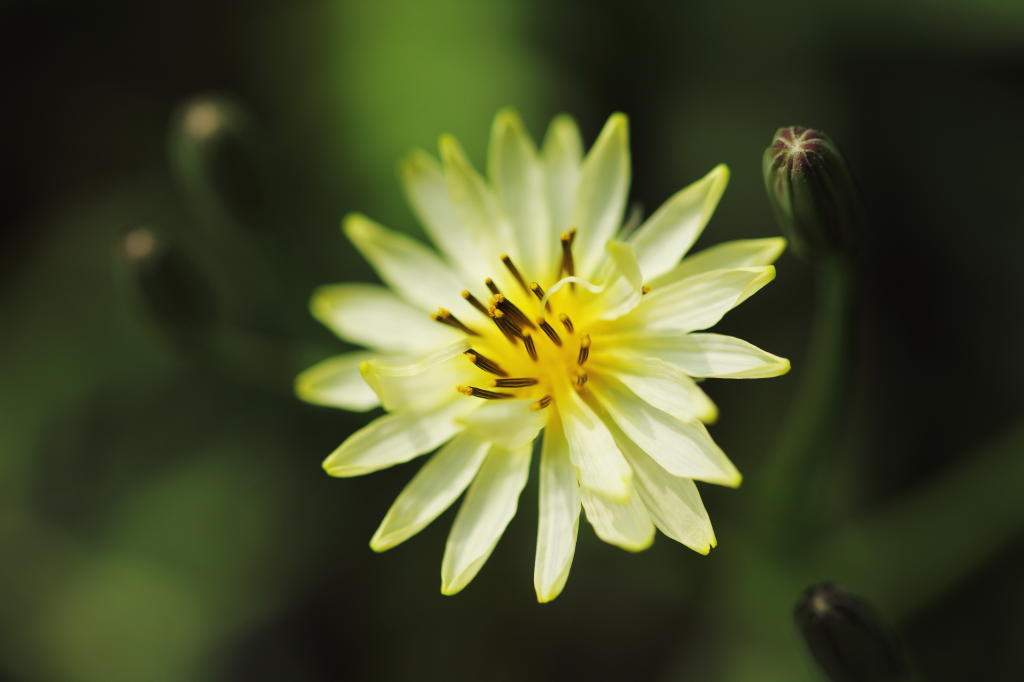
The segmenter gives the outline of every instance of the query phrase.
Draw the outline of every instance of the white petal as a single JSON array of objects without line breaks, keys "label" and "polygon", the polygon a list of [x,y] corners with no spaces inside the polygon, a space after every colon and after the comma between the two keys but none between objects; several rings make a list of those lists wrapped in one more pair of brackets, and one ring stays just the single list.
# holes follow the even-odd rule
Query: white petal
[{"label": "white petal", "polygon": [[574,254],[578,264],[576,273],[585,278],[592,274],[603,255],[606,242],[612,238],[621,225],[630,181],[630,161],[627,116],[618,113],[611,116],[584,160],[571,222],[579,230],[574,245]]},{"label": "white petal", "polygon": [[611,240],[606,245],[609,258],[602,269],[601,281],[602,291],[587,305],[591,311],[588,315],[601,320],[613,320],[629,313],[640,303],[643,295],[642,291],[643,281],[632,247],[622,242]]},{"label": "white petal", "polygon": [[459,434],[430,458],[398,496],[370,541],[370,546],[374,551],[381,552],[400,544],[420,531],[445,511],[466,488],[477,473],[490,446],[466,434]]},{"label": "white petal", "polygon": [[592,525],[599,538],[606,542],[630,551],[636,552],[646,549],[653,543],[655,528],[648,513],[635,490],[626,501],[614,501],[585,488],[581,490],[582,503],[587,519]]},{"label": "white petal", "polygon": [[462,429],[455,419],[472,407],[457,397],[454,401],[433,411],[421,413],[405,412],[387,414],[374,420],[351,435],[323,461],[323,467],[331,476],[346,477],[362,475],[408,461],[440,446]]},{"label": "white petal", "polygon": [[532,447],[511,451],[496,447],[491,449],[460,507],[448,539],[442,564],[442,594],[451,595],[460,591],[474,578],[493,550],[508,524],[515,515],[520,494],[528,478]]},{"label": "white petal", "polygon": [[639,351],[617,349],[600,354],[589,366],[597,371],[609,374],[620,381],[635,394],[652,406],[680,420],[687,421],[698,419],[705,422],[714,422],[717,417],[717,408],[691,377],[678,367],[666,361]]},{"label": "white petal", "polygon": [[591,381],[590,390],[624,434],[671,474],[732,487],[738,486],[742,480],[739,472],[713,440],[699,421],[684,422],[652,407],[619,384],[603,379],[599,382]]},{"label": "white petal", "polygon": [[425,411],[452,400],[457,393],[457,387],[480,373],[462,353],[469,347],[464,339],[444,348],[410,362],[388,358],[381,358],[363,363],[360,367],[362,377],[378,396],[383,407],[389,411]]},{"label": "white petal", "polygon": [[637,491],[655,524],[665,535],[702,554],[706,554],[717,544],[711,523],[696,486],[691,479],[672,476],[625,437],[619,441],[623,452],[634,469]]},{"label": "white petal", "polygon": [[352,283],[321,286],[315,290],[310,302],[311,314],[341,338],[352,343],[390,352],[413,352],[431,350],[451,344],[462,337],[462,333],[430,319],[429,315],[404,302],[387,289],[377,285]]},{"label": "white petal", "polygon": [[631,493],[631,482],[632,472],[607,428],[601,420],[574,390],[568,389],[559,394],[557,398],[559,410],[572,461],[578,471],[581,484],[610,498],[622,501],[627,500]]},{"label": "white petal", "polygon": [[765,378],[778,376],[790,371],[790,362],[785,358],[774,355],[738,338],[710,333],[695,333],[691,334],[652,334],[636,340],[636,347],[646,354],[658,357],[677,366],[690,375],[696,377],[737,378]]},{"label": "white petal", "polygon": [[553,425],[545,429],[540,463],[539,508],[537,543],[535,561],[534,582],[538,601],[542,603],[549,602],[560,594],[567,580],[573,559],[577,540],[581,501],[576,472],[571,461],[567,442],[559,425]]},{"label": "white petal", "polygon": [[532,442],[547,420],[547,415],[544,410],[535,410],[530,407],[535,401],[531,399],[503,399],[499,400],[484,400],[482,406],[459,419],[466,429],[477,437],[491,442],[507,449],[516,449],[524,447]]},{"label": "white petal", "polygon": [[300,399],[313,404],[341,408],[354,411],[364,411],[377,407],[380,403],[378,397],[362,378],[359,368],[360,364],[375,358],[377,354],[369,352],[354,352],[328,358],[301,372],[295,379],[295,392]]},{"label": "white petal", "polygon": [[776,271],[773,266],[713,271],[691,277],[665,287],[654,289],[645,298],[644,304],[636,309],[637,314],[642,317],[642,325],[649,329],[671,329],[685,332],[708,328],[717,323],[727,312],[740,304],[773,279]]},{"label": "white petal", "polygon": [[458,213],[450,198],[448,181],[440,164],[424,151],[415,150],[399,164],[399,178],[409,203],[431,239],[446,257],[449,263],[469,280],[478,279],[486,261],[493,249],[489,232],[479,230],[479,225],[465,225],[460,221]]},{"label": "white petal", "polygon": [[425,311],[430,311],[442,307],[460,311],[468,308],[461,299],[462,286],[454,271],[433,252],[416,240],[386,228],[359,214],[352,214],[346,217],[343,226],[345,233],[364,257],[374,268],[384,282],[403,298]]},{"label": "white petal", "polygon": [[543,143],[542,154],[550,213],[550,230],[548,239],[554,242],[560,233],[569,230],[572,226],[571,220],[581,171],[582,155],[582,142],[575,122],[570,116],[560,115],[552,120]]},{"label": "white petal", "polygon": [[719,165],[703,178],[676,193],[667,201],[631,235],[628,241],[635,248],[640,268],[646,280],[650,281],[674,268],[700,235],[713,213],[728,182],[729,172],[727,166]]},{"label": "white petal", "polygon": [[772,265],[785,249],[786,239],[779,237],[731,241],[715,245],[686,258],[677,266],[649,283],[656,289],[692,276],[715,270],[721,270]]},{"label": "white petal", "polygon": [[505,109],[496,116],[492,129],[488,159],[488,173],[498,201],[511,224],[520,246],[519,251],[523,259],[518,265],[527,280],[545,280],[555,267],[555,255],[559,246],[557,240],[551,238],[550,221],[544,173],[534,145],[517,113]]},{"label": "white petal", "polygon": [[503,252],[518,256],[509,224],[491,190],[473,166],[456,140],[448,134],[440,139],[439,146],[451,203],[455,208],[462,235],[473,242],[475,250],[484,255],[484,261],[478,265],[489,272],[500,265],[499,257]]}]

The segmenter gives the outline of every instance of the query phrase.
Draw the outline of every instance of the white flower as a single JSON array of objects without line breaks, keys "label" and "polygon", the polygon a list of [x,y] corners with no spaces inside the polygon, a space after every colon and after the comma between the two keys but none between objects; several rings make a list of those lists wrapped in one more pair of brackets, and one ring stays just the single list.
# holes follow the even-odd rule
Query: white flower
[{"label": "white flower", "polygon": [[398,497],[369,543],[376,552],[391,548],[419,532],[467,490],[450,532],[442,565],[442,593],[456,594],[476,576],[513,516],[527,478],[535,440],[540,436],[540,505],[534,581],[539,601],[550,601],[562,591],[573,559],[581,507],[600,539],[633,552],[650,546],[656,530],[704,555],[717,543],[694,480],[737,487],[741,475],[705,430],[717,411],[693,377],[760,378],[786,373],[789,362],[732,337],[701,332],[774,278],[772,263],[785,246],[779,237],[721,244],[679,262],[706,225],[728,181],[724,165],[672,196],[633,233],[618,240],[630,179],[627,118],[613,114],[585,158],[576,124],[566,116],[553,120],[539,153],[515,113],[504,111],[494,119],[488,158],[488,181],[478,175],[453,137],[440,138],[441,163],[417,150],[402,163],[400,174],[408,199],[441,255],[360,215],[347,216],[343,230],[388,286],[343,284],[321,287],[312,298],[312,313],[342,339],[371,349],[326,359],[297,377],[297,393],[308,401],[357,411],[382,406],[386,413],[347,438],[323,463],[328,474],[344,477],[370,473],[436,450]]}]

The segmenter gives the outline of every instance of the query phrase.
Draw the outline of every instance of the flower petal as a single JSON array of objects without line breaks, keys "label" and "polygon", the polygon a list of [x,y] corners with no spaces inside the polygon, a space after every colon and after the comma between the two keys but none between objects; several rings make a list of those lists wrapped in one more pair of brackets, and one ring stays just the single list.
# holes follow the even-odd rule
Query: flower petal
[{"label": "flower petal", "polygon": [[604,246],[621,225],[630,181],[630,165],[628,119],[624,114],[616,113],[609,118],[598,138],[583,162],[571,223],[578,231],[574,246],[578,274],[585,277],[591,275],[604,254]]},{"label": "flower petal", "polygon": [[460,434],[450,441],[426,462],[395,500],[369,543],[374,551],[381,552],[400,544],[420,531],[445,511],[466,488],[476,476],[490,445],[466,434]]},{"label": "flower petal", "polygon": [[626,501],[611,500],[586,488],[581,488],[582,504],[588,520],[601,540],[629,551],[636,552],[648,549],[654,540],[655,528],[647,511],[635,490]]},{"label": "flower petal", "polygon": [[442,593],[448,595],[457,594],[472,580],[489,557],[508,524],[516,513],[519,497],[528,477],[532,448],[528,446],[513,451],[492,447],[463,501],[448,538],[442,565]]},{"label": "flower petal", "polygon": [[375,269],[383,281],[403,298],[426,312],[442,306],[455,310],[468,309],[460,297],[461,287],[460,282],[454,271],[433,252],[412,238],[386,228],[359,214],[349,214],[342,225],[345,233],[364,257]]},{"label": "flower petal", "polygon": [[581,503],[576,471],[571,462],[568,444],[559,424],[552,424],[545,429],[540,462],[539,505],[537,544],[535,560],[534,583],[538,601],[544,603],[551,601],[560,594],[567,580],[573,559],[577,540]]},{"label": "flower petal", "polygon": [[330,357],[301,372],[295,379],[295,392],[300,399],[313,404],[341,408],[354,411],[366,411],[376,407],[380,404],[378,397],[362,378],[359,368],[360,364],[378,356],[374,353],[360,351]]},{"label": "flower petal", "polygon": [[636,347],[646,354],[660,358],[679,367],[688,374],[695,377],[734,378],[765,378],[778,376],[787,373],[791,363],[785,358],[774,355],[738,338],[710,333],[694,333],[690,334],[653,334],[636,340]]},{"label": "flower petal", "polygon": [[414,150],[399,164],[399,178],[409,203],[431,239],[445,256],[450,264],[469,280],[475,280],[485,276],[482,272],[493,249],[490,232],[475,224],[463,224],[450,197],[448,180],[440,164],[423,150]]},{"label": "flower petal", "polygon": [[462,336],[460,332],[431,320],[429,316],[400,299],[387,289],[377,285],[352,283],[321,286],[315,290],[310,302],[311,314],[342,339],[357,344],[388,352],[419,352],[449,345]]},{"label": "flower petal", "polygon": [[359,367],[362,377],[378,396],[383,407],[389,411],[423,411],[451,401],[459,385],[478,375],[478,372],[463,354],[468,347],[467,340],[462,340],[409,363],[383,358],[365,362]]},{"label": "flower petal", "polygon": [[531,409],[534,399],[505,399],[501,400],[485,400],[480,407],[462,417],[460,421],[470,433],[481,439],[489,441],[507,449],[517,449],[531,444],[547,420],[547,415],[541,410]]},{"label": "flower petal", "polygon": [[672,329],[686,332],[710,327],[717,323],[727,312],[740,304],[773,279],[776,273],[773,266],[717,270],[690,277],[665,287],[655,289],[645,297],[644,305],[637,308],[636,312],[641,318],[635,321],[648,329]]},{"label": "flower petal", "polygon": [[706,422],[715,422],[718,409],[691,377],[678,367],[658,357],[647,355],[640,351],[617,349],[599,354],[589,366],[597,371],[607,373],[619,380],[636,395],[652,406],[682,421],[700,420]]},{"label": "flower petal", "polygon": [[500,265],[499,255],[504,252],[510,252],[514,256],[518,255],[511,228],[494,195],[472,164],[454,137],[446,135],[441,137],[439,146],[450,199],[458,217],[461,233],[473,242],[475,250],[484,255],[484,259],[480,266],[489,269]]},{"label": "flower petal", "polygon": [[554,117],[549,127],[543,143],[542,154],[550,213],[550,239],[555,240],[561,232],[571,228],[571,217],[579,182],[583,154],[581,137],[575,121],[565,114]]},{"label": "flower petal", "polygon": [[655,288],[660,288],[692,276],[715,270],[720,270],[772,265],[785,249],[786,239],[779,237],[732,241],[715,245],[686,258],[677,266],[649,283]]},{"label": "flower petal", "polygon": [[671,474],[732,487],[740,485],[741,476],[732,463],[715,443],[699,421],[684,422],[652,407],[620,384],[610,380],[590,381],[590,391],[625,435]]},{"label": "flower petal", "polygon": [[620,438],[619,442],[623,452],[635,471],[637,491],[655,524],[665,535],[702,554],[706,554],[717,544],[710,520],[695,484],[688,478],[672,476],[627,438]]},{"label": "flower petal", "polygon": [[635,248],[639,266],[646,280],[652,280],[674,268],[700,235],[714,211],[728,183],[729,171],[725,165],[718,165],[702,179],[681,190],[671,197],[632,234],[627,241]]},{"label": "flower petal", "polygon": [[545,280],[553,270],[558,243],[551,235],[549,210],[546,194],[544,171],[534,145],[517,113],[511,110],[502,110],[495,118],[492,128],[488,158],[488,173],[498,201],[509,220],[520,245],[519,252],[524,260],[519,265],[528,280]]},{"label": "flower petal", "polygon": [[642,298],[643,279],[632,247],[625,243],[610,239],[605,246],[609,256],[602,274],[602,290],[588,306],[597,310],[592,316],[601,320],[613,320],[627,314],[637,307]]},{"label": "flower petal", "polygon": [[615,500],[625,501],[630,497],[632,472],[607,428],[601,420],[573,389],[567,389],[557,396],[557,405],[569,446],[570,457],[579,474],[580,484]]},{"label": "flower petal", "polygon": [[323,467],[330,476],[348,477],[366,474],[404,462],[437,448],[462,429],[455,419],[470,408],[463,400],[456,399],[449,403],[429,412],[402,412],[387,414],[376,419],[350,436],[324,460]]}]

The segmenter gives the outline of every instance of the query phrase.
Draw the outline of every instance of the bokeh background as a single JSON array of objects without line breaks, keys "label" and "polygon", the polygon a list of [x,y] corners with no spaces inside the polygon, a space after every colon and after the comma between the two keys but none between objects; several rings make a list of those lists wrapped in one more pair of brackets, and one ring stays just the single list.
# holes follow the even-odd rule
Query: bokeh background
[{"label": "bokeh background", "polygon": [[[1022,252],[1024,248],[1024,4],[1010,0],[962,2],[635,2],[604,8],[588,2],[462,1],[75,3],[44,1],[3,3],[3,223],[0,280],[0,680],[84,682],[208,680],[607,680],[796,681],[821,679],[792,624],[792,608],[803,586],[830,578],[867,598],[900,631],[921,680],[1015,680],[1024,668],[1024,542]],[[491,117],[505,105],[516,106],[538,138],[554,113],[575,114],[588,144],[612,110],[631,115],[634,168],[632,198],[647,211],[721,161],[732,167],[732,182],[700,245],[777,234],[761,181],[760,156],[778,125],[803,124],[828,131],[848,156],[872,216],[855,253],[856,310],[846,371],[852,391],[834,437],[816,456],[797,491],[800,521],[775,529],[760,524],[777,441],[802,380],[818,285],[814,269],[787,254],[778,262],[778,280],[718,327],[794,360],[792,374],[772,381],[706,383],[723,416],[711,431],[746,475],[738,491],[701,486],[721,544],[705,559],[662,538],[638,557],[599,542],[585,524],[567,590],[552,605],[536,605],[532,589],[536,477],[491,560],[467,591],[451,599],[438,594],[440,561],[451,511],[411,541],[381,556],[367,549],[368,538],[417,463],[358,479],[330,480],[319,461],[368,417],[302,404],[291,393],[295,372],[345,347],[307,316],[308,293],[319,283],[375,278],[339,233],[341,215],[358,209],[393,227],[421,234],[399,192],[393,165],[404,152],[452,131],[481,166]],[[210,137],[185,124],[197,97],[224,114]]]}]

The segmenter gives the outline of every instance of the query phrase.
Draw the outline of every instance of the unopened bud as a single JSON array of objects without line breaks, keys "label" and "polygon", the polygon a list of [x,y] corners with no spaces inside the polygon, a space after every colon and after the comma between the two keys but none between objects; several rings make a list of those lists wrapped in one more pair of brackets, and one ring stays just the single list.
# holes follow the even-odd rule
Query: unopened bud
[{"label": "unopened bud", "polygon": [[795,610],[795,620],[814,658],[832,682],[903,682],[910,679],[909,669],[899,641],[895,634],[864,599],[843,591],[829,581],[808,588],[797,603]]},{"label": "unopened bud", "polygon": [[175,343],[189,345],[211,329],[217,318],[213,295],[200,271],[182,251],[161,239],[153,229],[148,227],[135,227],[124,233],[120,245],[120,255],[127,268],[138,302],[145,311]]},{"label": "unopened bud", "polygon": [[228,98],[216,96],[202,96],[184,104],[176,114],[171,133],[171,152],[173,168],[189,199],[204,221],[211,223],[230,223],[254,229],[268,217],[270,187],[268,165],[258,142],[255,124],[242,107]]},{"label": "unopened bud", "polygon": [[781,229],[799,255],[809,260],[821,255],[848,249],[863,224],[863,209],[859,193],[843,157],[831,139],[823,133],[799,126],[778,128],[770,145],[764,152],[762,165],[766,189]]}]

